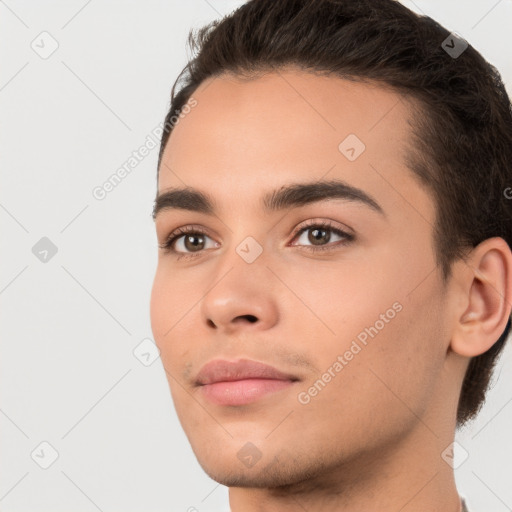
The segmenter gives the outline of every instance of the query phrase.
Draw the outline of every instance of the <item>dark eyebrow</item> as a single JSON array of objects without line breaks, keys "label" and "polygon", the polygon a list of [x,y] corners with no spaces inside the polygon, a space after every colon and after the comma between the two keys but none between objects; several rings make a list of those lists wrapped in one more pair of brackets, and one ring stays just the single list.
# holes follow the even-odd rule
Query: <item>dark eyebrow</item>
[{"label": "dark eyebrow", "polygon": [[[380,205],[372,197],[362,190],[339,180],[307,182],[305,183],[297,183],[284,186],[264,195],[262,199],[262,203],[265,213],[270,213],[290,208],[295,208],[321,201],[332,199],[341,199],[358,202],[369,207],[379,213],[385,215]],[[215,202],[211,196],[190,187],[184,188],[173,188],[159,194],[154,202],[153,219],[163,210],[179,209],[214,215],[216,210]]]}]

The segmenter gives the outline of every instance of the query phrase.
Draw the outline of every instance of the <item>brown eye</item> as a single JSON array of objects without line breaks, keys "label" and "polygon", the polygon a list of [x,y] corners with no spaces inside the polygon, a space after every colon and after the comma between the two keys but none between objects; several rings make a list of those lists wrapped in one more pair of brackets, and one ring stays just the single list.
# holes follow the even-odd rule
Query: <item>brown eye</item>
[{"label": "brown eye", "polygon": [[320,245],[323,243],[328,243],[331,237],[329,230],[323,228],[319,229],[318,228],[312,229],[310,227],[309,231],[308,240],[314,245]]},{"label": "brown eye", "polygon": [[[176,253],[180,256],[192,256],[202,251],[207,248],[207,241],[212,239],[199,228],[190,226],[191,227],[180,228],[171,233],[164,243],[160,247],[166,252]],[[216,247],[219,245],[212,240],[211,247]]]},{"label": "brown eye", "polygon": [[[354,236],[332,226],[329,224],[317,223],[301,228],[296,236],[298,243],[293,245],[303,246],[311,251],[329,249],[336,246],[346,244],[353,240]],[[330,244],[333,235],[340,238],[331,242]]]},{"label": "brown eye", "polygon": [[183,236],[183,245],[187,251],[194,252],[203,249],[205,244],[205,240],[204,242],[205,235],[201,234],[188,234]]}]

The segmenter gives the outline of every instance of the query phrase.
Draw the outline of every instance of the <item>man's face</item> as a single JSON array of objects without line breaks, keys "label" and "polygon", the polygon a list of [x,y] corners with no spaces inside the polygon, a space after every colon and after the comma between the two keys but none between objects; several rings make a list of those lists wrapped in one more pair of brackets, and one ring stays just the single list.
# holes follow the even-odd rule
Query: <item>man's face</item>
[{"label": "man's face", "polygon": [[[440,383],[449,343],[447,296],[435,260],[431,234],[435,213],[433,199],[404,165],[404,152],[410,136],[407,105],[396,95],[381,88],[330,77],[321,77],[291,69],[248,81],[224,76],[203,83],[193,96],[197,103],[176,125],[163,154],[158,185],[160,195],[172,188],[189,187],[208,195],[214,203],[214,214],[184,209],[161,208],[155,220],[159,245],[178,227],[202,228],[194,237],[181,236],[174,244],[175,253],[160,249],[151,300],[151,322],[179,419],[201,466],[214,479],[226,485],[268,487],[300,481],[367,455],[385,454],[418,428],[437,428],[429,405],[442,403]],[[296,378],[270,392],[252,395],[249,381],[246,400],[238,403],[230,384],[219,388],[225,403],[215,401],[196,380],[201,367],[213,359],[249,359],[268,364]],[[292,184],[314,184],[324,180],[342,182],[365,193],[375,204],[352,195],[266,210],[261,198]]]}]

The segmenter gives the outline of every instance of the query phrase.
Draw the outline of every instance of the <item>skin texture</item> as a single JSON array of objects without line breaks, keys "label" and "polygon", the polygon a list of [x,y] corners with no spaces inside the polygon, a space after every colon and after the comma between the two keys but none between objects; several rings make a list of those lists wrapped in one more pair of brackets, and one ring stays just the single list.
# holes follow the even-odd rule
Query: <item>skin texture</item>
[{"label": "skin texture", "polygon": [[[173,187],[189,186],[208,193],[219,206],[215,216],[183,210],[161,210],[155,220],[160,245],[174,229],[192,224],[206,229],[205,248],[187,260],[160,249],[151,299],[151,323],[179,418],[201,467],[215,480],[229,487],[231,511],[425,511],[457,512],[460,505],[451,467],[440,456],[453,440],[458,397],[469,358],[488,350],[504,329],[511,308],[510,249],[498,237],[481,243],[466,260],[454,264],[452,278],[444,284],[433,250],[432,235],[435,213],[433,198],[404,165],[403,157],[409,135],[408,105],[404,98],[379,86],[314,75],[291,68],[246,80],[226,75],[205,81],[193,95],[198,104],[176,124],[163,155],[158,184],[159,193]],[[233,360],[247,358],[267,363],[300,379],[291,386],[246,405],[228,407],[210,403],[195,384],[195,376],[206,362],[218,358]],[[367,193],[381,205],[383,215],[359,202],[337,199],[267,214],[259,203],[262,194],[289,184],[321,179],[341,179]],[[400,309],[335,375],[306,405],[297,400],[351,347],[353,341],[398,302]],[[331,232],[330,250],[312,253],[311,229],[293,238],[299,227],[310,220],[326,221],[355,236],[351,242],[339,246],[340,237]],[[367,148],[352,162],[337,147],[350,134],[356,134]],[[250,235],[262,247],[262,254],[249,265],[235,250]],[[249,468],[237,455],[244,448],[261,457]],[[187,252],[182,237],[175,249]]]}]

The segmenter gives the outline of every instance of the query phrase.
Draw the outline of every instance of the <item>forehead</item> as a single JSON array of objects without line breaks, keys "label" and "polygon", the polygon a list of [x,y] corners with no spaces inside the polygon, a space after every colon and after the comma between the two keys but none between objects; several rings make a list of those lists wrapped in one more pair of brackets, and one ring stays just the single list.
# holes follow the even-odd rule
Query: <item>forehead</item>
[{"label": "forehead", "polygon": [[[251,80],[225,74],[203,82],[193,95],[196,105],[185,114],[174,128],[164,152],[159,174],[159,190],[184,185],[209,191],[228,202],[240,198],[255,202],[263,190],[276,188],[291,181],[321,178],[340,178],[375,195],[385,186],[395,186],[415,180],[405,165],[405,153],[410,143],[409,108],[402,96],[377,84],[357,82],[331,76],[322,76],[293,69],[268,72]],[[408,185],[418,188],[417,182]]]}]

